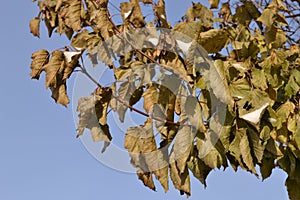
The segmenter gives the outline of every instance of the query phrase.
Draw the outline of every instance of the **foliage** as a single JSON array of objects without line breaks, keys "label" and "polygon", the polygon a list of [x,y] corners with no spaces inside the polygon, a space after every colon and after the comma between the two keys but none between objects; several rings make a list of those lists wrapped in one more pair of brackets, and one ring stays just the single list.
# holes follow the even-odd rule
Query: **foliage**
[{"label": "foliage", "polygon": [[[38,2],[39,14],[30,21],[30,31],[35,36],[40,37],[40,22],[44,21],[50,37],[53,33],[64,34],[69,38],[72,47],[67,47],[51,52],[40,50],[32,54],[31,75],[32,79],[39,79],[42,72],[46,72],[46,87],[51,89],[53,99],[59,104],[66,106],[70,101],[66,91],[67,81],[76,68],[97,84],[97,88],[92,95],[79,100],[77,109],[79,113],[78,136],[82,135],[85,128],[90,129],[94,141],[104,141],[106,149],[112,139],[107,122],[108,108],[118,113],[122,122],[126,112],[134,111],[148,118],[142,126],[128,128],[125,138],[125,146],[131,157],[131,162],[137,169],[138,178],[148,187],[155,190],[153,175],[161,184],[165,191],[169,191],[169,176],[175,187],[182,194],[190,195],[190,173],[206,186],[205,180],[212,169],[227,168],[229,163],[234,170],[241,168],[265,179],[269,177],[276,166],[288,173],[286,185],[291,200],[300,200],[300,78],[299,13],[300,1],[294,0],[253,1],[247,0],[222,3],[217,0],[209,0],[210,9],[199,3],[193,3],[184,16],[174,27],[168,22],[165,2],[161,0],[156,2],[149,0],[132,0],[119,4],[123,23],[116,25],[112,19],[108,6],[108,0],[46,0]],[[94,62],[103,61],[114,73],[116,82],[109,87],[104,87],[89,75],[80,59],[85,52]],[[185,55],[177,54],[176,48],[181,45],[169,35],[181,33],[192,39]],[[143,7],[153,8],[153,21],[143,17]],[[154,82],[157,72],[154,66],[160,66],[164,82]],[[137,34],[129,33],[143,27],[152,28],[150,32]],[[149,38],[159,35],[157,44],[149,43]],[[138,101],[143,101],[143,111],[134,107]],[[203,53],[202,46],[213,59],[212,63]],[[155,136],[156,132],[160,133],[160,143],[156,144]],[[169,29],[157,33],[155,27]],[[130,38],[135,38],[140,44],[132,43]],[[223,114],[216,111],[223,106]],[[205,67],[204,63],[210,63],[210,68]],[[152,45],[152,49],[142,47]],[[163,51],[166,46],[171,51]],[[163,71],[172,71],[171,75]]]}]

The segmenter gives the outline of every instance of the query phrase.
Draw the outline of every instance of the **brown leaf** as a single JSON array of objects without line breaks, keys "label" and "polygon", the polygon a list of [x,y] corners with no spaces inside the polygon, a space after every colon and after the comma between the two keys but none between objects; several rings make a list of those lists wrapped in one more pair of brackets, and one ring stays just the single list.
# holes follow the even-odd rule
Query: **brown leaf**
[{"label": "brown leaf", "polygon": [[45,65],[44,65],[43,69],[45,70],[46,74],[46,88],[51,87],[56,87],[57,83],[57,75],[63,72],[65,65],[65,58],[63,52],[59,51],[55,51],[52,53],[52,57],[51,57],[49,62]]},{"label": "brown leaf", "polygon": [[143,107],[147,113],[151,112],[154,104],[157,103],[158,93],[157,89],[153,84],[152,86],[148,87],[144,93],[143,92],[144,103]]},{"label": "brown leaf", "polygon": [[153,173],[148,172],[144,172],[140,170],[138,170],[137,173],[138,177],[144,184],[146,186],[155,191],[156,189],[153,181],[152,174]]},{"label": "brown leaf", "polygon": [[[112,138],[110,134],[109,127],[106,123],[106,118],[107,106],[110,99],[109,93],[110,89],[108,88],[99,89],[95,92],[99,94],[97,95],[91,95],[87,97],[81,98],[78,100],[78,104],[77,109],[79,119],[77,131],[78,131],[77,138],[83,134],[85,128],[90,129],[91,134],[94,142],[104,141],[104,146],[102,150],[103,153],[108,145],[109,145]],[[104,112],[106,114],[103,116]]]},{"label": "brown leaf", "polygon": [[210,8],[212,9],[216,8],[217,9],[218,8],[219,0],[209,0]]},{"label": "brown leaf", "polygon": [[52,92],[52,96],[51,96],[55,101],[58,104],[60,104],[66,107],[69,103],[70,101],[67,94],[66,88],[67,86],[66,87],[66,83],[64,80],[62,83],[58,83],[57,86],[53,87],[50,87],[50,88]]},{"label": "brown leaf", "polygon": [[30,22],[30,31],[34,36],[39,37],[40,35],[39,28],[40,30],[40,18],[38,17],[33,18]]},{"label": "brown leaf", "polygon": [[152,185],[152,173],[154,173],[156,178],[157,178],[163,187],[166,192],[168,189],[168,164],[163,155],[161,150],[158,150],[156,146],[151,119],[149,118],[143,126],[132,127],[128,129],[125,137],[124,146],[128,151],[131,158],[131,162],[134,167],[138,168],[138,174],[140,178],[144,183],[147,186],[154,190],[155,188],[153,183]]},{"label": "brown leaf", "polygon": [[66,51],[68,52],[64,52],[66,64],[63,75],[63,80],[69,78],[76,67],[79,66],[79,58],[81,57],[82,53],[83,52],[74,52],[68,51],[70,52]]},{"label": "brown leaf", "polygon": [[170,159],[170,176],[172,181],[175,188],[179,190],[181,195],[186,194],[188,198],[191,194],[190,183],[190,178],[188,168],[186,166],[181,174],[176,165],[176,161],[174,155],[175,154],[171,154]]},{"label": "brown leaf", "polygon": [[222,50],[225,46],[228,40],[228,36],[226,32],[224,30],[218,29],[213,29],[208,31],[200,33],[200,41],[198,41],[201,46],[209,53],[216,53]]},{"label": "brown leaf", "polygon": [[31,58],[32,60],[31,65],[30,67],[32,71],[31,70],[30,76],[34,79],[39,79],[40,75],[43,70],[43,66],[47,64],[49,60],[49,52],[46,50],[42,49],[32,54]]},{"label": "brown leaf", "polygon": [[82,1],[80,0],[72,0],[68,6],[64,8],[65,12],[63,13],[65,14],[64,16],[66,25],[73,29],[73,31],[77,32],[77,31],[81,30],[81,10],[83,7]]}]

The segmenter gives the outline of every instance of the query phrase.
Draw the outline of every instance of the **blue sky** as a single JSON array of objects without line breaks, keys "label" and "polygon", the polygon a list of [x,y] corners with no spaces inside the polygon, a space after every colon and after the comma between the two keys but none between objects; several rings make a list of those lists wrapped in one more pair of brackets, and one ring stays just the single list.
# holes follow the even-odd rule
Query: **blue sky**
[{"label": "blue sky", "polygon": [[[76,134],[71,105],[67,109],[54,103],[50,96],[50,92],[45,89],[43,77],[38,81],[30,79],[30,59],[31,53],[39,49],[44,48],[51,50],[68,45],[65,36],[58,36],[48,39],[44,27],[42,27],[41,39],[34,38],[29,32],[29,21],[38,11],[36,5],[29,0],[3,1],[0,14],[1,26],[1,40],[2,50],[0,56],[1,60],[0,87],[0,125],[1,129],[0,150],[0,199],[7,200],[55,200],[64,200],[103,199],[107,200],[124,199],[138,200],[185,199],[171,186],[170,191],[165,194],[157,184],[158,191],[154,192],[144,187],[134,174],[123,173],[110,168],[102,164],[91,156],[80,141],[75,138]],[[218,170],[211,172],[207,180],[209,188],[205,189],[196,179],[192,178],[192,196],[188,199],[225,199],[238,200],[267,199],[280,200],[287,199],[287,194],[284,184],[286,175],[275,169],[271,177],[263,182],[246,172],[240,170],[236,174],[229,168],[224,171]],[[173,21],[180,18],[185,12],[179,9],[188,8],[191,2],[183,0],[165,1],[169,7],[168,15]],[[69,89],[71,93],[74,79],[69,82]]]}]

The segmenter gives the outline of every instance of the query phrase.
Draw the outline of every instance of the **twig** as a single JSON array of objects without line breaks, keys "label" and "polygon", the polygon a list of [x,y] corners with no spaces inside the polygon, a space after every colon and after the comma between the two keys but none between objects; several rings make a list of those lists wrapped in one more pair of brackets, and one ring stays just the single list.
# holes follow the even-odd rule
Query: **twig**
[{"label": "twig", "polygon": [[[150,115],[149,114],[142,111],[128,104],[128,103],[121,99],[117,96],[112,94],[112,97],[116,99],[117,101],[134,111],[146,117],[150,117]],[[92,77],[87,71],[83,63],[83,59],[81,55],[82,68],[81,66],[81,72],[84,74],[94,83],[100,88],[104,88],[101,84]],[[170,124],[180,126],[180,122],[176,122],[165,120],[152,116],[151,115],[152,119],[153,119],[157,121],[164,122],[167,124]]]}]

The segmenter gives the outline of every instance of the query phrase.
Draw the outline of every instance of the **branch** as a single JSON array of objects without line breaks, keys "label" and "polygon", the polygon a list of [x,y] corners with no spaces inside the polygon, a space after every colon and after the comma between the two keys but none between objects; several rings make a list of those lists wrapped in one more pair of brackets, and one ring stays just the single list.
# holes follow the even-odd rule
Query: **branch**
[{"label": "branch", "polygon": [[[142,111],[130,105],[126,102],[117,96],[112,94],[112,97],[116,99],[117,101],[134,111],[146,117],[150,117],[150,115],[149,114]],[[82,55],[81,58],[82,65],[81,69],[81,72],[84,74],[94,83],[100,88],[104,88],[101,84],[94,79],[87,71],[84,65]],[[161,119],[156,117],[152,116],[151,115],[152,119],[162,122],[166,122],[164,123],[169,124],[180,126],[180,122],[175,122]]]}]

